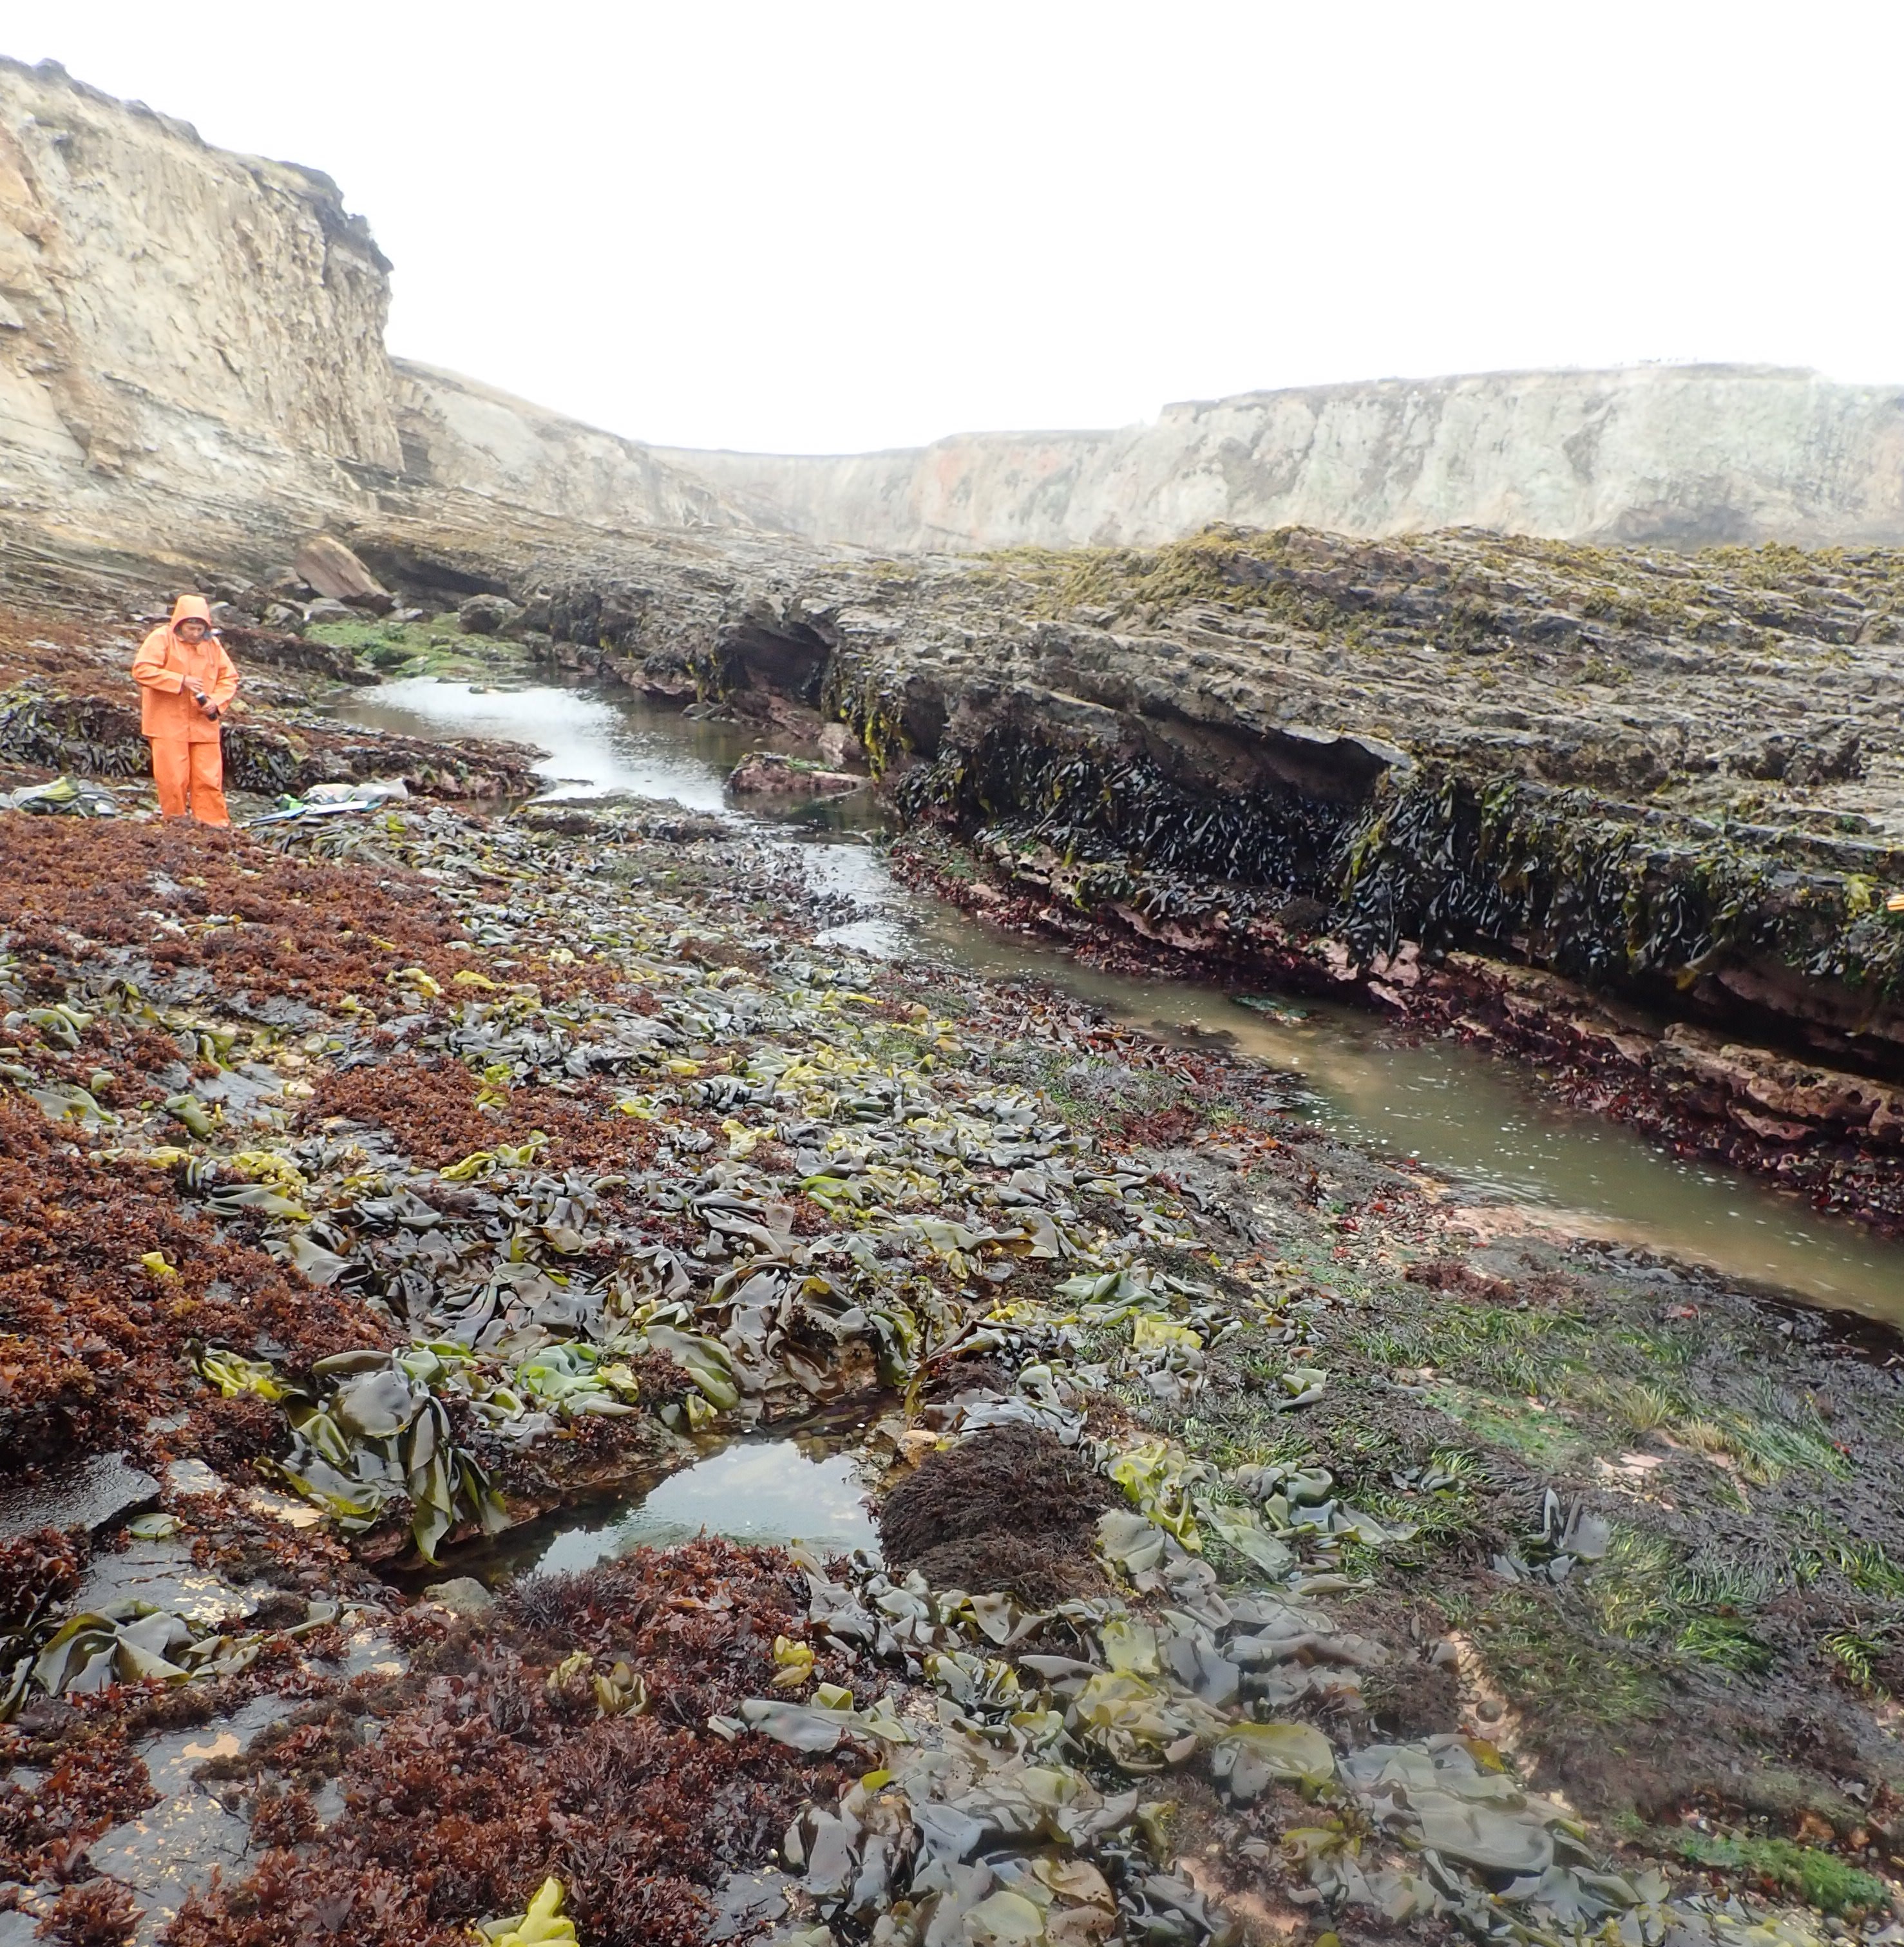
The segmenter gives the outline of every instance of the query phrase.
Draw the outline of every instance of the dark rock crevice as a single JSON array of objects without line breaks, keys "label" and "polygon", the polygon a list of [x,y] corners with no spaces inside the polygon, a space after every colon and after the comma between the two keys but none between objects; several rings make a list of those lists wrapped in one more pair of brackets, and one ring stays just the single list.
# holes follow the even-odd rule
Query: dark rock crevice
[{"label": "dark rock crevice", "polygon": [[793,613],[780,613],[765,602],[721,629],[706,675],[712,686],[723,695],[746,689],[764,689],[811,707],[819,704],[829,661],[838,639],[824,624]]}]

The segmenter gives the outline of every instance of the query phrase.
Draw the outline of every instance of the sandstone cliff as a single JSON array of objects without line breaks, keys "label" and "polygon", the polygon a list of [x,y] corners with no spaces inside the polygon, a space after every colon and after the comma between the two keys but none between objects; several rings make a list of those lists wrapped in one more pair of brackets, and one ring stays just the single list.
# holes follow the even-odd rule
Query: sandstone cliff
[{"label": "sandstone cliff", "polygon": [[50,543],[261,565],[304,532],[385,510],[428,514],[482,530],[498,508],[595,527],[718,525],[901,552],[1159,543],[1220,522],[1269,528],[1295,523],[1371,537],[1462,525],[1566,540],[1904,543],[1904,388],[1843,385],[1804,372],[1742,367],[1677,367],[1395,381],[1258,394],[1168,408],[1155,423],[1113,432],[961,435],[919,450],[824,458],[658,450],[595,429],[432,367],[391,361],[383,345],[389,266],[327,176],[209,147],[187,125],[88,89],[57,67],[0,61],[0,525]]},{"label": "sandstone cliff", "polygon": [[105,524],[134,540],[151,529],[158,506],[175,494],[221,525],[243,525],[243,509],[283,497],[318,500],[350,493],[350,466],[395,469],[400,459],[384,335],[388,268],[362,219],[347,215],[335,186],[320,173],[214,150],[185,124],[86,88],[51,63],[35,70],[0,60],[0,399],[8,502],[68,529]]},{"label": "sandstone cliff", "polygon": [[0,58],[0,514],[39,542],[261,565],[310,530],[393,503],[419,506],[459,493],[583,522],[671,525],[733,518],[715,492],[634,444],[446,373],[393,364],[384,345],[390,268],[362,218],[348,214],[336,185],[320,172],[214,149],[187,124],[90,89],[51,63],[33,69]]},{"label": "sandstone cliff", "polygon": [[587,426],[453,373],[410,361],[394,361],[398,423],[406,475],[413,479],[588,523],[638,523],[674,526],[745,525],[745,518],[716,489],[660,459],[654,449]]},{"label": "sandstone cliff", "polygon": [[918,450],[830,458],[665,451],[662,456],[731,494],[758,523],[811,537],[898,550],[1158,543],[1219,522],[1266,528],[1298,524],[1372,537],[1465,525],[1552,538],[1686,544],[1777,539],[1802,544],[1904,542],[1904,386],[1847,386],[1804,371],[1723,366],[1495,374],[1266,392],[1168,407],[1155,423],[1111,432],[960,435]]}]

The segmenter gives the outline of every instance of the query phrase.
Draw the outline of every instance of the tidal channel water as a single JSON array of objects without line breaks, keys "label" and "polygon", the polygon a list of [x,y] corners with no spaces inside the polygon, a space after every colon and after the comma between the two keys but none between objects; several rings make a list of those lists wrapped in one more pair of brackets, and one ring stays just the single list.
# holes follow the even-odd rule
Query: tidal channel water
[{"label": "tidal channel water", "polygon": [[552,799],[629,795],[663,799],[778,831],[799,852],[810,884],[852,902],[855,917],[821,936],[822,942],[882,958],[918,958],[999,980],[1037,980],[1074,995],[1119,1021],[1192,1044],[1220,1045],[1300,1076],[1312,1095],[1308,1113],[1334,1133],[1381,1153],[1415,1158],[1476,1203],[1513,1203],[1556,1228],[1655,1251],[1805,1300],[1904,1326],[1904,1248],[1755,1179],[1709,1164],[1678,1159],[1620,1125],[1553,1104],[1513,1066],[1453,1040],[1413,1043],[1376,1015],[1350,1006],[1262,995],[1276,1012],[1252,1008],[1217,985],[1099,972],[1037,938],[995,927],[893,881],[877,841],[888,826],[870,791],[828,803],[741,809],[723,791],[726,772],[759,740],[732,726],[694,721],[632,695],[549,684],[491,690],[425,676],[355,693],[336,712],[349,722],[411,734],[508,736],[541,745]]}]

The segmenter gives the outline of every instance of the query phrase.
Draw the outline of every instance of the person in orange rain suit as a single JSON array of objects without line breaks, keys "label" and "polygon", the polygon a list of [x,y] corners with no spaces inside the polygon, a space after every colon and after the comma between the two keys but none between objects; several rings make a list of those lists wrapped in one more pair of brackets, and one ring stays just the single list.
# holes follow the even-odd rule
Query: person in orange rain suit
[{"label": "person in orange rain suit", "polygon": [[190,816],[212,825],[230,824],[223,794],[220,718],[238,689],[238,673],[211,629],[210,608],[203,596],[184,593],[177,599],[169,623],[153,630],[144,639],[133,663],[132,675],[142,692],[142,730],[150,743],[153,775],[162,813],[169,818]]}]

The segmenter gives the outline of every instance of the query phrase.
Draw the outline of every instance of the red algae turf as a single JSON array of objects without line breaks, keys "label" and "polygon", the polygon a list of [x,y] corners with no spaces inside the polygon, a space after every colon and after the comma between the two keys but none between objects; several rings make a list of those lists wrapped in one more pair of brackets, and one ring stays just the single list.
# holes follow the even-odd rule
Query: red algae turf
[{"label": "red algae turf", "polygon": [[205,967],[227,992],[242,987],[255,998],[294,993],[320,1006],[382,989],[387,974],[416,964],[447,983],[465,962],[445,949],[459,930],[425,883],[392,868],[375,877],[317,861],[283,858],[250,835],[162,825],[43,819],[11,821],[0,872],[0,904],[10,912],[12,946],[30,970],[36,957],[94,952],[100,946],[140,948],[156,965]]},{"label": "red algae turf", "polygon": [[[774,1638],[805,1633],[805,1586],[777,1552],[706,1540],[661,1554],[644,1551],[577,1575],[540,1578],[518,1587],[478,1631],[419,1615],[405,1628],[416,1658],[413,1673],[385,1690],[316,1706],[255,1747],[249,1764],[271,1797],[266,1833],[280,1837],[245,1880],[218,1885],[183,1911],[171,1937],[178,1947],[294,1947],[339,1925],[370,1947],[440,1947],[467,1939],[466,1916],[520,1911],[546,1874],[563,1880],[570,1912],[590,1947],[687,1946],[704,1938],[715,1890],[729,1871],[765,1864],[791,1816],[811,1797],[837,1794],[852,1769],[830,1759],[802,1758],[762,1738],[722,1739],[705,1722],[771,1681]],[[560,1667],[580,1651],[603,1670],[624,1661],[643,1677],[649,1701],[642,1713],[603,1716],[586,1670]],[[303,1794],[326,1776],[340,1780],[345,1809],[318,1832]]]},{"label": "red algae turf", "polygon": [[[253,1354],[264,1342],[294,1372],[331,1353],[392,1342],[388,1324],[348,1297],[315,1289],[258,1247],[221,1235],[210,1222],[181,1207],[165,1177],[148,1165],[104,1157],[48,1122],[32,1106],[13,1096],[0,1100],[0,1475],[46,1459],[138,1443],[153,1415],[202,1407],[208,1393],[188,1361],[192,1348],[209,1342]],[[175,1275],[155,1275],[140,1260],[160,1252]]]},{"label": "red algae turf", "polygon": [[612,1094],[598,1081],[577,1084],[567,1091],[539,1085],[493,1091],[496,1100],[484,1108],[481,1083],[467,1066],[452,1060],[428,1061],[397,1052],[376,1065],[323,1075],[298,1120],[303,1128],[313,1129],[334,1116],[385,1131],[403,1153],[422,1167],[438,1169],[500,1143],[520,1144],[538,1132],[551,1139],[552,1161],[563,1166],[624,1171],[646,1166],[658,1142],[652,1128],[615,1115]]}]

